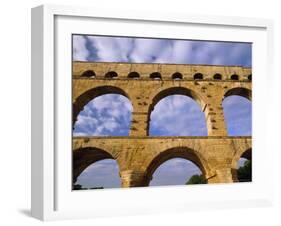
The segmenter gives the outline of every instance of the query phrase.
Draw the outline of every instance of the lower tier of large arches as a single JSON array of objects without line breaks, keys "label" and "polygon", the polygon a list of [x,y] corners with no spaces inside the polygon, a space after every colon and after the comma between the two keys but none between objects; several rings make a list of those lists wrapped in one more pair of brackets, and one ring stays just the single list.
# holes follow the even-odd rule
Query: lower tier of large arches
[{"label": "lower tier of large arches", "polygon": [[78,137],[73,139],[73,185],[77,180],[78,176],[90,165],[98,161],[106,159],[114,159],[118,165],[121,187],[133,187],[148,186],[156,169],[166,161],[175,158],[181,158],[190,161],[199,168],[206,183],[229,183],[238,181],[236,172],[239,166],[238,162],[241,157],[251,159],[251,137],[158,137],[94,137]]}]

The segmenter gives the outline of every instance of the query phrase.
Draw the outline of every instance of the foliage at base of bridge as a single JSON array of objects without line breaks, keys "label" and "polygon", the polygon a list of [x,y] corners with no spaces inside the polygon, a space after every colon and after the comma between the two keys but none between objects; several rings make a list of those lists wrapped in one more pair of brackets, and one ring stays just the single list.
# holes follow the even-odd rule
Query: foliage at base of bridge
[{"label": "foliage at base of bridge", "polygon": [[240,167],[239,168],[237,172],[237,175],[239,182],[251,182],[252,180],[252,167],[251,160],[247,160],[246,162],[245,160],[244,166]]},{"label": "foliage at base of bridge", "polygon": [[194,175],[190,177],[190,178],[186,183],[186,185],[197,184],[206,184],[206,182],[203,176],[204,175]]},{"label": "foliage at base of bridge", "polygon": [[104,187],[95,187],[89,188],[81,187],[83,186],[79,184],[75,184],[74,186],[73,184],[73,190],[85,190],[100,189],[104,189]]}]

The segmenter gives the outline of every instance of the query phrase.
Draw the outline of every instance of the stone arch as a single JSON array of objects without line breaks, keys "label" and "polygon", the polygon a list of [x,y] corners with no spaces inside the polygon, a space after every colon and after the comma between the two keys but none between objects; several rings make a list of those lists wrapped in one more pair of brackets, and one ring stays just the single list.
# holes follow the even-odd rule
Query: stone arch
[{"label": "stone arch", "polygon": [[96,77],[96,75],[94,71],[92,70],[88,70],[84,71],[81,75],[81,77],[89,78]]},{"label": "stone arch", "polygon": [[249,79],[247,80],[252,81],[252,74],[251,74],[246,77]]},{"label": "stone arch", "polygon": [[[247,88],[241,87],[234,87],[225,92],[221,104],[223,108],[223,112],[225,123],[227,130],[227,134],[230,136],[247,136],[251,135],[251,127],[252,125],[251,118],[250,114],[245,115],[237,114],[235,114],[239,112],[238,109],[247,109],[247,111],[251,112],[251,103],[252,97],[251,90]],[[230,108],[228,104],[226,103],[232,103],[234,102],[230,102],[232,97],[233,98],[235,105],[232,104]],[[244,128],[249,128],[249,129],[242,129]],[[239,96],[240,97],[235,97],[235,96]],[[244,127],[240,126],[245,125]]]},{"label": "stone arch", "polygon": [[193,79],[196,80],[202,80],[203,78],[203,74],[201,73],[196,73],[195,75],[194,73]]},{"label": "stone arch", "polygon": [[214,73],[213,79],[216,80],[222,80],[222,75],[218,73],[216,73],[215,75]]},{"label": "stone arch", "polygon": [[252,148],[250,147],[251,148],[243,149],[242,149],[238,152],[236,154],[233,158],[232,163],[232,169],[233,169],[237,170],[238,168],[238,162],[241,157],[250,160],[252,159]]},{"label": "stone arch", "polygon": [[232,80],[239,80],[239,75],[235,74],[232,74],[230,78]]},{"label": "stone arch", "polygon": [[105,78],[114,78],[118,77],[118,76],[117,72],[113,71],[110,71],[105,74]]},{"label": "stone arch", "polygon": [[138,72],[132,71],[134,72],[130,72],[128,75],[128,78],[140,78],[140,74]]},{"label": "stone arch", "polygon": [[110,152],[94,147],[85,147],[73,151],[72,162],[73,160],[73,167],[72,165],[73,173],[72,172],[73,180],[73,184],[75,183],[78,177],[87,167],[96,162],[101,160],[108,159],[112,159],[116,160],[117,163],[120,170],[120,164],[116,156],[112,155]]},{"label": "stone arch", "polygon": [[152,179],[152,176],[156,169],[162,164],[168,160],[175,158],[182,158],[188,160],[192,162],[201,170],[202,174],[206,180],[207,180],[211,172],[207,162],[201,155],[199,152],[195,151],[194,150],[187,147],[174,147],[172,148],[171,148],[161,152],[152,159],[149,163],[146,169],[146,174],[147,180],[146,185],[149,185],[149,183]]},{"label": "stone arch", "polygon": [[160,73],[158,72],[154,72],[150,74],[150,78],[155,79],[162,79],[162,77]]},{"label": "stone arch", "polygon": [[234,95],[236,95],[244,97],[251,101],[252,99],[252,91],[249,89],[241,87],[234,87],[236,88],[232,88],[227,91],[224,95],[224,99],[229,96]]},{"label": "stone arch", "polygon": [[131,100],[128,94],[122,89],[118,87],[114,86],[100,86],[88,90],[78,96],[73,104],[73,120],[72,118],[73,124],[73,126],[77,119],[77,117],[80,112],[88,102],[99,96],[107,94],[118,94],[122,95],[126,97],[131,101]]},{"label": "stone arch", "polygon": [[176,80],[180,80],[183,79],[183,75],[181,73],[177,72],[176,72],[172,74],[172,79]]},{"label": "stone arch", "polygon": [[239,159],[242,158],[246,158],[247,160],[251,160],[252,158],[252,148],[247,148],[249,149],[242,149],[234,156],[231,164],[232,172],[233,181],[238,182],[239,182],[238,175],[237,170],[238,172],[239,164]]},{"label": "stone arch", "polygon": [[[154,96],[148,110],[148,118],[147,135],[149,132],[150,120],[151,114],[154,109],[154,108],[158,102],[168,96],[175,95],[182,95],[187,96],[191,98],[197,102],[203,111],[205,111],[203,109],[207,107],[206,103],[200,95],[196,92],[190,89],[183,87],[170,87],[159,92]],[[205,119],[207,119],[207,116],[205,112]]]}]

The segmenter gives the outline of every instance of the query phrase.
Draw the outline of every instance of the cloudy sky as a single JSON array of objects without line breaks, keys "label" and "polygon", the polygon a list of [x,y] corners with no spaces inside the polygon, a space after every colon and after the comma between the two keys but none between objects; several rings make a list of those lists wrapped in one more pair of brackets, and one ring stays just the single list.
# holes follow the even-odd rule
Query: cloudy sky
[{"label": "cloudy sky", "polygon": [[111,62],[153,63],[164,63],[187,64],[202,64],[225,65],[232,65],[251,66],[251,44],[245,43],[216,42],[204,41],[193,41],[181,40],[159,39],[129,38],[108,37],[100,36],[91,36],[73,35],[73,60],[80,61]]},{"label": "cloudy sky", "polygon": [[[241,43],[177,40],[133,38],[132,38],[73,35],[73,60],[78,61],[105,62],[159,63],[192,64],[231,65],[237,65],[251,67],[251,44]],[[127,136],[129,132],[132,108],[130,101],[125,97],[114,94],[108,94],[96,98],[88,103],[80,113],[74,127],[74,136]],[[150,136],[207,136],[207,130],[204,115],[199,106],[195,101],[188,97],[180,95],[172,95],[161,100],[155,107],[151,115]],[[227,126],[228,134],[234,136],[247,135],[251,135],[251,104],[247,99],[237,96],[230,96],[223,101],[224,114]],[[114,160],[102,160],[88,167],[78,178],[77,183],[87,187],[94,187],[98,186],[109,187],[120,187],[120,182],[118,172],[118,166]],[[200,170],[193,164],[189,161],[177,158],[165,162],[155,171],[151,185],[184,184],[193,174],[200,174]]]}]

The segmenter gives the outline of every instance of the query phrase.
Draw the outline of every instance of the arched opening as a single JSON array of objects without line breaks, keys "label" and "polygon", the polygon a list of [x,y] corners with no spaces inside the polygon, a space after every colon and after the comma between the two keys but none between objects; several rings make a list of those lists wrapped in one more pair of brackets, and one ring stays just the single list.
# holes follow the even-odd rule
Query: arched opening
[{"label": "arched opening", "polygon": [[88,70],[84,72],[83,72],[81,76],[81,77],[92,78],[96,77],[96,75],[94,71],[92,70]]},{"label": "arched opening", "polygon": [[243,153],[238,161],[237,166],[238,164],[237,171],[237,180],[240,182],[251,182],[252,180],[252,149],[250,148]]},{"label": "arched opening", "polygon": [[231,74],[231,80],[239,80],[239,76],[237,74],[233,74],[232,76]]},{"label": "arched opening", "polygon": [[114,188],[121,187],[121,181],[119,175],[119,167],[117,162],[112,155],[107,152],[100,149],[94,148],[84,148],[79,150],[75,150],[73,154],[73,190],[93,189]]},{"label": "arched opening", "polygon": [[92,100],[100,96],[107,94],[118,94],[123,96],[129,99],[130,101],[130,98],[126,92],[122,89],[118,87],[112,86],[99,86],[101,87],[97,87],[90,89],[83,93],[75,99],[75,101],[73,104],[73,116],[72,121],[73,119],[73,124],[76,122],[78,114],[83,110],[84,106],[85,106]]},{"label": "arched opening", "polygon": [[251,101],[252,99],[252,91],[246,88],[238,87],[237,88],[233,88],[229,90],[225,93],[224,98],[228,97],[229,96],[236,95],[244,97]]},{"label": "arched opening", "polygon": [[128,78],[134,78],[135,79],[140,78],[140,77],[139,73],[135,72],[131,72],[128,74]]},{"label": "arched opening", "polygon": [[164,90],[157,94],[153,99],[152,104],[149,109],[149,135],[152,136],[205,136],[208,134],[205,115],[202,110],[205,105],[200,97],[192,91],[188,89],[181,87],[177,87]]},{"label": "arched opening", "polygon": [[149,186],[177,185],[194,184],[202,184],[207,183],[205,176],[206,172],[205,166],[202,162],[197,153],[190,149],[183,147],[178,147],[167,150],[161,153],[156,157],[151,162],[147,170],[147,172],[149,183],[148,181]]},{"label": "arched opening", "polygon": [[174,185],[201,184],[206,183],[201,171],[195,164],[188,160],[181,158],[175,158],[168,160],[160,165],[155,171],[150,182],[149,186],[157,186]]},{"label": "arched opening", "polygon": [[205,120],[205,116],[197,102],[190,97],[183,95],[170,95],[160,100],[154,108],[154,109],[151,113],[150,119],[149,134],[151,136],[208,136],[207,128]]},{"label": "arched opening", "polygon": [[213,76],[214,80],[222,80],[222,75],[218,73],[217,73]]},{"label": "arched opening", "polygon": [[252,74],[248,75],[248,80],[251,81],[252,81]]},{"label": "arched opening", "polygon": [[193,78],[195,79],[193,80],[202,80],[203,78],[203,74],[199,73],[195,73],[197,74],[194,74]]},{"label": "arched opening", "polygon": [[172,75],[172,79],[176,80],[180,80],[183,79],[183,75],[181,73],[177,72],[176,72]]},{"label": "arched opening", "polygon": [[117,73],[113,71],[110,71],[105,74],[105,78],[114,78],[118,77],[118,74]]},{"label": "arched opening", "polygon": [[228,91],[225,95],[224,99],[222,103],[224,114],[225,122],[227,127],[228,135],[231,136],[251,136],[252,132],[252,112],[251,95],[251,91],[247,89],[243,88],[235,88]]},{"label": "arched opening", "polygon": [[159,80],[162,78],[161,74],[158,72],[154,72],[150,74],[150,78],[152,79]]},{"label": "arched opening", "polygon": [[78,114],[77,119],[74,125],[73,135],[76,136],[129,136],[131,118],[132,108],[131,101],[130,103],[129,99],[119,94],[106,94],[97,97],[92,100],[85,105],[83,110]]}]

